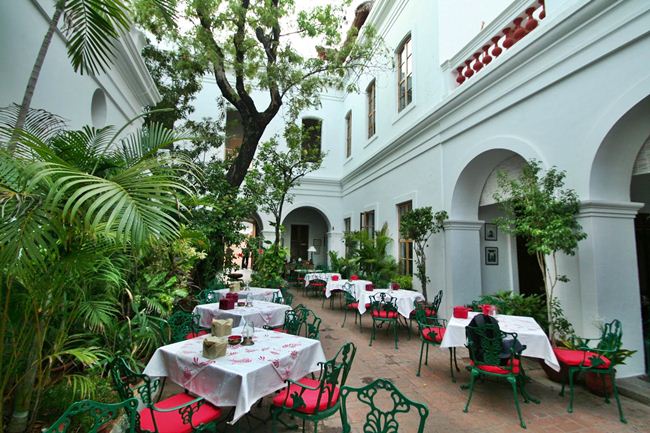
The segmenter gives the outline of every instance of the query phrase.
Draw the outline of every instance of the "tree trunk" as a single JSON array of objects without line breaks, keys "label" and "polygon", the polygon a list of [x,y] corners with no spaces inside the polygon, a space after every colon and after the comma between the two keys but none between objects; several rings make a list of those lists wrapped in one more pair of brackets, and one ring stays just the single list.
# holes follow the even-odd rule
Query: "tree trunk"
[{"label": "tree trunk", "polygon": [[29,414],[31,403],[32,394],[37,374],[37,366],[38,354],[42,348],[39,339],[38,335],[35,335],[29,354],[27,356],[26,366],[27,370],[23,376],[18,380],[14,397],[14,404],[12,416],[7,426],[7,433],[21,433],[25,432],[28,426]]},{"label": "tree trunk", "polygon": [[257,123],[253,120],[246,121],[242,119],[244,126],[244,136],[237,156],[233,161],[226,175],[226,179],[231,186],[238,188],[243,182],[248,171],[250,165],[255,155],[259,141],[268,123],[264,124]]},{"label": "tree trunk", "polygon": [[[65,6],[65,0],[59,0],[56,4],[55,10],[39,51],[35,62],[22,100],[15,127],[16,130],[21,130],[24,126],[29,108],[34,94],[36,85],[48,50],[54,33]],[[8,149],[10,153],[14,152],[16,145],[16,135],[15,133],[8,145]]]}]

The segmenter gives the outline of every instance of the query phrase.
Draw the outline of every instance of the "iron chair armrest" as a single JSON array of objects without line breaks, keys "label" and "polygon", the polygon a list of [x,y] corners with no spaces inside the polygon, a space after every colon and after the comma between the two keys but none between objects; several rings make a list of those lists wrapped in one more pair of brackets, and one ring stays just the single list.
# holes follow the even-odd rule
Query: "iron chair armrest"
[{"label": "iron chair armrest", "polygon": [[159,408],[154,405],[149,408],[156,412],[167,413],[171,412],[178,411],[184,408],[200,402],[200,403],[197,408],[198,409],[203,403],[205,399],[202,397],[198,397],[194,399],[181,405],[170,408]]}]

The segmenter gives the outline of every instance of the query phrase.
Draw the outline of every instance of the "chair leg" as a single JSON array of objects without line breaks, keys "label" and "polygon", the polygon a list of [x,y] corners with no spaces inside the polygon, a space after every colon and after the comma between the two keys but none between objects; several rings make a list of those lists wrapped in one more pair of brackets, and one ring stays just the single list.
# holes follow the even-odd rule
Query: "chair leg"
[{"label": "chair leg", "polygon": [[418,370],[416,376],[418,376],[419,377],[421,372],[422,358],[423,353],[424,349],[425,342],[423,340],[421,343],[421,348],[420,353]]},{"label": "chair leg", "polygon": [[372,346],[373,339],[375,338],[375,322],[373,319],[371,334],[370,338],[370,342],[369,346]]},{"label": "chair leg", "polygon": [[607,389],[606,383],[605,376],[604,374],[599,374],[601,381],[603,392],[605,398],[605,402],[608,404],[610,403],[609,396]]},{"label": "chair leg", "polygon": [[518,400],[517,383],[517,378],[513,376],[508,376],[507,380],[511,385],[513,390],[513,394],[516,408],[520,423],[520,426],[525,429],[526,425],[522,417],[520,408]]},{"label": "chair leg", "polygon": [[398,350],[398,341],[397,328],[398,326],[396,321],[393,325],[394,340],[395,346],[395,350]]},{"label": "chair leg", "polygon": [[[343,328],[345,324],[347,316],[348,308],[346,307],[344,314],[344,320],[341,326]],[[355,318],[355,324],[356,322],[356,316]]]},{"label": "chair leg", "polygon": [[426,347],[425,364],[426,365],[428,365],[428,360],[429,348],[429,344],[427,344]]},{"label": "chair leg", "polygon": [[474,369],[472,369],[470,380],[468,400],[467,401],[464,409],[463,412],[467,413],[473,393],[474,385],[475,385],[475,381],[476,377],[480,374]]},{"label": "chair leg", "polygon": [[574,370],[573,368],[569,368],[569,385],[570,389],[569,390],[570,396],[569,405],[567,411],[572,414],[573,410],[574,388],[574,382],[573,384],[574,374]]},{"label": "chair leg", "polygon": [[613,388],[613,393],[615,400],[616,400],[619,413],[619,418],[622,423],[627,423],[627,421],[625,417],[624,416],[622,408],[619,397],[617,386],[615,380],[615,372],[610,372]]}]

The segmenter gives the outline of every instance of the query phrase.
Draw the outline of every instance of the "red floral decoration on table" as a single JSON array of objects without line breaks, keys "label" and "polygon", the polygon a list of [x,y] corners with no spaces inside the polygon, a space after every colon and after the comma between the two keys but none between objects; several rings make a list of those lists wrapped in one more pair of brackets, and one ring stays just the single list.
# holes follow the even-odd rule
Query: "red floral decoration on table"
[{"label": "red floral decoration on table", "polygon": [[297,359],[298,355],[298,351],[295,350],[291,352],[290,356],[293,360]]},{"label": "red floral decoration on table", "polygon": [[251,363],[253,359],[249,358],[242,358],[240,359],[234,359],[230,360],[231,363],[236,364]]},{"label": "red floral decoration on table", "polygon": [[278,359],[274,359],[270,362],[272,362],[272,364],[275,368],[279,368],[280,364],[280,361]]}]

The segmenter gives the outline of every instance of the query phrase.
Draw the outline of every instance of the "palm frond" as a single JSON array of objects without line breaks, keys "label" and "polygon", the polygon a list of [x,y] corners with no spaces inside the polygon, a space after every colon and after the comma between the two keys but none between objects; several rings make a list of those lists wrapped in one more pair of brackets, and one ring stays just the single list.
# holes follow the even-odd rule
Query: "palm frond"
[{"label": "palm frond", "polygon": [[[44,143],[65,129],[66,124],[63,118],[42,109],[29,109],[27,113],[25,122],[22,131],[39,138]],[[14,128],[17,122],[20,106],[15,103],[9,106],[0,108],[0,147],[4,147],[11,139],[16,137],[16,132]]]},{"label": "palm frond", "polygon": [[130,25],[127,6],[122,0],[68,0],[64,13],[66,25],[64,31],[68,39],[68,54],[74,70],[82,74],[87,73],[95,74],[106,71],[111,65],[115,50],[115,41],[121,32],[128,30]]}]

